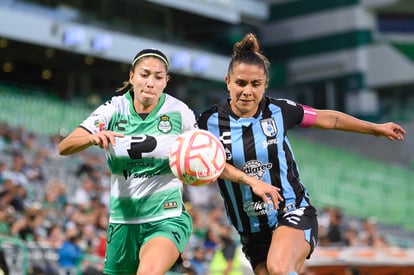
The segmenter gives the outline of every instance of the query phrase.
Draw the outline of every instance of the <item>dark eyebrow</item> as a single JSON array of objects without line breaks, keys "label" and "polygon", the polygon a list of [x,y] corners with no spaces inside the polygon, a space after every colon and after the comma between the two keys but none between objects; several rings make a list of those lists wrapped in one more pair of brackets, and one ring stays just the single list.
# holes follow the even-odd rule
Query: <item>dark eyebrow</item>
[{"label": "dark eyebrow", "polygon": [[158,71],[152,72],[151,70],[143,68],[139,68],[138,71],[142,71],[146,73],[162,74],[168,74],[164,71]]},{"label": "dark eyebrow", "polygon": [[264,79],[256,79],[249,81],[244,79],[238,78],[237,79],[236,77],[235,82],[244,83],[249,83],[247,82],[256,83],[261,83],[265,81]]}]

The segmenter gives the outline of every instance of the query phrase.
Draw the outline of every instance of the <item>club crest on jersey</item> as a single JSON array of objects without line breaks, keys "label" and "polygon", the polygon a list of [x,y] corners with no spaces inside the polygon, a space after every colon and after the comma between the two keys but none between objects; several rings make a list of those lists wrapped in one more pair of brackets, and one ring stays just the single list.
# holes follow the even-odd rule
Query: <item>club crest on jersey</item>
[{"label": "club crest on jersey", "polygon": [[274,118],[268,118],[260,121],[261,127],[264,134],[268,137],[275,137],[277,133],[277,129],[276,124],[274,120]]},{"label": "club crest on jersey", "polygon": [[162,115],[158,124],[158,130],[163,133],[167,133],[171,131],[172,129],[172,125],[169,116],[165,115]]}]

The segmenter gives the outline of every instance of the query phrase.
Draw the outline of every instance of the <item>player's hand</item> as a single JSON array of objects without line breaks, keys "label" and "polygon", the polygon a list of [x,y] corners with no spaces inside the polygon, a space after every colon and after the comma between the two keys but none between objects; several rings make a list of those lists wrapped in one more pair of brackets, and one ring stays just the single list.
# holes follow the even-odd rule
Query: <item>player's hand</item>
[{"label": "player's hand", "polygon": [[109,145],[110,144],[115,145],[116,141],[115,140],[116,137],[122,137],[125,135],[116,132],[104,130],[94,134],[91,137],[92,143],[99,146],[100,148],[104,149],[108,149]]},{"label": "player's hand", "polygon": [[230,180],[237,183],[247,185],[251,187],[253,192],[258,196],[261,197],[264,202],[268,204],[273,204],[275,209],[279,209],[279,202],[284,200],[280,193],[280,189],[270,184],[264,182],[256,178],[257,177],[250,176],[241,171],[232,165],[226,162],[225,168],[219,178]]},{"label": "player's hand", "polygon": [[375,131],[374,135],[377,136],[383,136],[390,140],[403,140],[406,133],[405,129],[403,128],[399,125],[393,122],[387,122],[389,123],[378,124],[378,126],[373,130]]},{"label": "player's hand", "polygon": [[252,189],[253,192],[258,196],[262,198],[264,202],[268,204],[272,204],[273,203],[275,209],[279,209],[279,202],[283,201],[283,197],[280,194],[280,188],[278,188],[274,186],[257,179],[253,177],[250,177],[249,181],[249,185]]}]

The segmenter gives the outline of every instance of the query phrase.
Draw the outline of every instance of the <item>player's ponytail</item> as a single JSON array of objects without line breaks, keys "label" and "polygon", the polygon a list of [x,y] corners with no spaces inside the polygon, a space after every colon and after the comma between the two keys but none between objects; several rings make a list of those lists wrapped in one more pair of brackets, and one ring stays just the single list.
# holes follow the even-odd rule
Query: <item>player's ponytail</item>
[{"label": "player's ponytail", "polygon": [[122,85],[122,86],[119,87],[115,89],[115,92],[118,93],[124,93],[131,89],[132,88],[132,84],[128,81],[124,81]]},{"label": "player's ponytail", "polygon": [[256,37],[253,33],[248,33],[244,38],[244,39],[235,43],[233,47],[233,51],[232,58],[234,58],[246,51],[255,52],[260,52],[260,47],[258,41]]},{"label": "player's ponytail", "polygon": [[242,40],[235,43],[233,47],[233,52],[231,56],[231,60],[229,64],[228,71],[229,76],[232,72],[233,67],[235,64],[246,63],[244,64],[258,65],[262,67],[268,79],[269,77],[269,71],[270,63],[266,56],[262,54],[258,40],[254,33],[248,33]]}]

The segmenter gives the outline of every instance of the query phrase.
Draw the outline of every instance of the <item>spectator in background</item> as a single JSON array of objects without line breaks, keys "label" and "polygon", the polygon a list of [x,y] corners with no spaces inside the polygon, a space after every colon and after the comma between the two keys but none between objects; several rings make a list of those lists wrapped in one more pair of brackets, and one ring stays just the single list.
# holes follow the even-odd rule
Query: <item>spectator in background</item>
[{"label": "spectator in background", "polygon": [[205,257],[208,261],[212,260],[218,248],[220,247],[221,243],[219,232],[216,232],[213,228],[209,226],[208,230],[206,231],[203,246],[205,250]]},{"label": "spectator in background", "polygon": [[206,233],[208,229],[207,213],[203,210],[205,209],[200,209],[191,205],[191,204],[187,203],[186,208],[191,216],[193,223],[193,230],[189,240],[189,242],[186,248],[186,251],[191,251],[198,247],[204,247],[204,244]]},{"label": "spectator in background", "polygon": [[360,231],[359,238],[361,243],[366,246],[377,247],[387,247],[388,245],[384,237],[378,232],[377,227],[377,221],[375,217],[370,217],[368,218],[363,220],[362,223],[362,230]]},{"label": "spectator in background", "polygon": [[25,156],[28,157],[33,157],[38,148],[37,145],[37,137],[35,133],[31,132],[27,133],[22,127],[22,148],[21,148],[24,153]]},{"label": "spectator in background", "polygon": [[331,214],[331,212],[333,208],[331,207],[325,207],[319,211],[318,216],[318,239],[321,240],[326,237],[328,226],[329,228],[329,222]]},{"label": "spectator in background", "polygon": [[33,203],[28,197],[26,189],[22,185],[18,183],[11,177],[7,175],[1,187],[0,194],[0,205],[6,206],[10,205],[19,213],[23,213],[28,206]]},{"label": "spectator in background", "polygon": [[353,225],[350,225],[346,230],[344,234],[344,242],[345,246],[355,247],[356,246],[361,246],[361,243],[359,239],[359,231],[357,227]]},{"label": "spectator in background", "polygon": [[102,232],[99,236],[98,242],[96,246],[96,249],[95,254],[100,257],[103,258],[105,257],[106,249],[106,235],[103,233]]},{"label": "spectator in background", "polygon": [[0,250],[0,274],[3,275],[8,275],[10,274],[7,260],[6,259],[4,250],[1,247]]},{"label": "spectator in background", "polygon": [[330,244],[342,244],[343,238],[343,215],[341,210],[336,208],[331,213],[330,217],[330,221],[327,234],[327,238]]},{"label": "spectator in background", "polygon": [[7,123],[3,122],[0,122],[0,152],[7,152],[7,134],[10,128],[10,127]]},{"label": "spectator in background", "polygon": [[82,257],[83,253],[79,244],[81,242],[82,238],[81,234],[77,229],[73,227],[73,228],[67,230],[65,240],[61,246],[58,250],[59,257],[58,262],[60,266],[65,272],[63,275],[69,275],[76,274],[75,272]]},{"label": "spectator in background", "polygon": [[329,219],[327,227],[324,235],[320,237],[320,242],[321,246],[329,246],[327,245],[336,246],[342,246],[344,245],[344,241],[343,230],[344,232],[343,223],[343,215],[341,210],[337,208],[332,208],[329,212]]},{"label": "spectator in background", "polygon": [[47,228],[47,234],[45,238],[41,241],[40,242],[41,245],[55,249],[59,249],[62,245],[65,239],[65,233],[62,225],[58,224],[50,224]]},{"label": "spectator in background", "polygon": [[17,195],[17,187],[14,182],[12,178],[5,176],[1,185],[0,196],[0,204],[2,207],[6,207],[9,205],[13,206],[17,211],[24,211],[24,204],[23,200],[19,197]]},{"label": "spectator in background", "polygon": [[24,171],[26,164],[27,163],[25,158],[20,151],[15,151],[13,154],[12,158],[12,162],[8,176],[12,178],[16,185],[21,185],[26,188],[29,186],[29,181],[27,176]]},{"label": "spectator in background", "polygon": [[221,228],[221,232],[220,236],[221,240],[221,251],[225,260],[226,260],[226,267],[224,271],[223,270],[223,275],[227,275],[230,274],[233,268],[233,264],[236,250],[237,246],[235,240],[233,239],[232,232],[232,227],[228,226],[222,226]]},{"label": "spectator in background", "polygon": [[34,156],[33,160],[25,166],[23,170],[28,179],[31,183],[36,185],[37,188],[43,188],[44,180],[45,182],[46,178],[44,170],[44,159],[45,157],[43,153],[39,151]]},{"label": "spectator in background", "polygon": [[23,137],[24,129],[21,127],[17,127],[15,128],[9,127],[7,132],[5,133],[6,143],[7,145],[6,150],[9,152],[14,152],[17,150],[22,150],[23,147],[24,149],[23,142]]},{"label": "spectator in background", "polygon": [[75,172],[75,175],[79,178],[85,177],[86,176],[91,177],[96,169],[94,165],[94,159],[90,156],[86,156],[84,161],[78,166]]},{"label": "spectator in background", "polygon": [[96,186],[92,179],[85,175],[81,180],[82,184],[81,184],[80,188],[76,189],[75,193],[72,198],[72,202],[80,207],[86,211],[89,211],[92,205],[92,199],[97,196],[96,195]]},{"label": "spectator in background", "polygon": [[9,208],[11,208],[11,206],[5,206],[0,205],[0,236],[9,236],[10,234],[10,227],[13,220],[10,219],[10,212]]},{"label": "spectator in background", "polygon": [[0,186],[2,185],[5,179],[8,169],[7,163],[3,161],[0,161]]},{"label": "spectator in background", "polygon": [[12,236],[16,236],[28,242],[41,242],[43,237],[47,236],[46,230],[43,226],[44,217],[42,211],[42,207],[39,203],[35,203],[26,209],[22,218],[17,220],[10,228],[11,234]]},{"label": "spectator in background", "polygon": [[44,189],[44,195],[42,199],[42,203],[45,217],[45,219],[52,223],[57,221],[55,220],[62,220],[64,217],[64,208],[67,203],[68,199],[68,195],[66,189],[66,188],[62,182],[57,180],[50,180],[46,185]]},{"label": "spectator in background", "polygon": [[62,138],[59,134],[55,134],[57,135],[51,135],[48,140],[44,149],[44,151],[49,159],[54,160],[60,158],[59,154],[58,145]]},{"label": "spectator in background", "polygon": [[202,247],[198,247],[194,249],[193,254],[189,261],[191,265],[192,269],[194,269],[197,275],[207,275],[208,271],[208,269],[206,266],[206,252],[204,248]]},{"label": "spectator in background", "polygon": [[110,209],[110,191],[111,186],[110,181],[110,173],[111,173],[109,169],[103,169],[102,176],[99,180],[99,185],[98,189],[100,196],[100,202],[102,203],[106,206],[108,213]]},{"label": "spectator in background", "polygon": [[42,189],[37,187],[33,182],[29,180],[28,173],[27,175],[29,165],[28,164],[28,158],[19,150],[15,150],[12,154],[12,164],[8,173],[7,172],[7,176],[12,179],[16,187],[16,197],[24,204],[20,206],[15,206],[16,211],[21,211],[29,205],[33,203],[39,199],[40,194],[38,194]]},{"label": "spectator in background", "polygon": [[185,189],[186,195],[189,201],[194,206],[201,209],[207,210],[211,210],[221,203],[219,196],[217,196],[218,192],[216,185],[211,185],[197,186],[185,185]]}]

